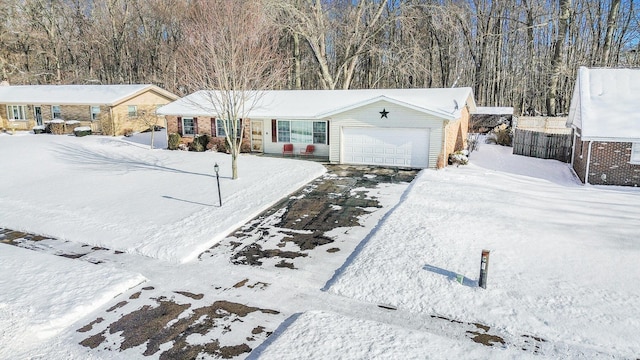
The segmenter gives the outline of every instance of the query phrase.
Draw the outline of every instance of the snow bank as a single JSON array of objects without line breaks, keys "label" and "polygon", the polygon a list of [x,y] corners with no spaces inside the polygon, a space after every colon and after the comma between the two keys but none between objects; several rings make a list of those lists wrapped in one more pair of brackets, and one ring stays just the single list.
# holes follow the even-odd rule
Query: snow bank
[{"label": "snow bank", "polygon": [[[405,311],[442,315],[463,321],[476,321],[501,328],[513,334],[535,334],[548,340],[579,344],[622,357],[636,357],[640,350],[640,273],[638,262],[640,258],[640,190],[626,188],[581,186],[575,180],[568,165],[552,160],[543,160],[511,155],[508,148],[492,145],[482,145],[479,151],[471,154],[471,165],[437,171],[425,171],[417,178],[405,200],[380,226],[360,253],[330,288],[331,292],[371,302],[392,304]],[[481,249],[491,249],[487,290],[477,287]],[[455,274],[465,275],[464,285],[455,282]]]},{"label": "snow bank", "polygon": [[0,330],[0,358],[10,358],[14,351],[35,348],[45,340],[54,336],[71,324],[105,304],[119,294],[146,280],[142,275],[56,256],[44,254],[0,243],[0,290]]}]

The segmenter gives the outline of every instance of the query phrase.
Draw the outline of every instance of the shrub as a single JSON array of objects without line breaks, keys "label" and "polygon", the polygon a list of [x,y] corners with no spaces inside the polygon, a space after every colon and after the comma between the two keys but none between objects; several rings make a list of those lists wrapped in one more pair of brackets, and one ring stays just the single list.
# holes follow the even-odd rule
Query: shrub
[{"label": "shrub", "polygon": [[55,119],[49,123],[50,131],[51,133],[56,135],[60,135],[65,133],[65,124],[63,120]]},{"label": "shrub", "polygon": [[220,137],[215,137],[211,138],[209,143],[206,148],[213,150],[213,151],[222,152],[228,153],[230,149],[226,140],[226,138]]},{"label": "shrub", "polygon": [[175,133],[170,133],[168,137],[168,149],[171,150],[176,150],[178,149],[180,144],[181,144],[181,137],[179,134]]},{"label": "shrub", "polygon": [[464,165],[468,164],[468,156],[469,152],[466,150],[459,150],[449,155],[449,164],[458,166],[460,165]]},{"label": "shrub", "polygon": [[507,126],[505,123],[496,127],[491,131],[487,137],[486,142],[500,145],[505,146],[512,146],[513,135],[512,128]]},{"label": "shrub", "polygon": [[209,135],[205,134],[201,134],[203,135],[196,135],[193,140],[189,145],[189,151],[191,151],[202,152],[206,150],[210,139]]},{"label": "shrub", "polygon": [[45,132],[45,126],[43,125],[37,125],[39,126],[35,126],[33,129],[34,134],[39,134]]},{"label": "shrub", "polygon": [[92,132],[90,127],[77,127],[75,128],[74,128],[73,132],[76,137],[82,137],[87,135],[91,135]]},{"label": "shrub", "polygon": [[251,145],[249,140],[243,140],[241,146],[241,153],[250,153],[251,151]]},{"label": "shrub", "polygon": [[129,128],[127,128],[123,130],[123,135],[126,137],[131,137],[133,134],[133,129]]}]

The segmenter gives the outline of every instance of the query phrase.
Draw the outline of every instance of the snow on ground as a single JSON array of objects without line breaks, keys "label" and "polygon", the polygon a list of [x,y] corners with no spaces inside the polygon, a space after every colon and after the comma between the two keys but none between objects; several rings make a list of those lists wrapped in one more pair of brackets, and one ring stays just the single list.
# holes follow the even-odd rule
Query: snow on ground
[{"label": "snow on ground", "polygon": [[14,349],[37,349],[43,342],[51,338],[71,324],[105,304],[119,294],[144,281],[144,277],[138,274],[103,266],[98,266],[85,262],[40,253],[0,243],[0,310],[0,358],[7,359],[15,357]]},{"label": "snow on ground", "polygon": [[[0,218],[4,227],[36,233],[54,237],[152,257],[175,262],[188,262],[224,237],[228,233],[246,222],[286,195],[325,172],[325,168],[319,163],[243,155],[238,159],[239,179],[231,181],[231,159],[229,155],[211,152],[198,153],[157,149],[149,151],[149,146],[140,144],[149,133],[135,135],[132,139],[97,136],[79,137],[21,133],[15,136],[0,135],[0,168],[4,176],[0,176]],[[213,169],[215,163],[220,164],[220,183],[223,207],[219,207],[216,180]],[[162,131],[155,134],[157,140],[166,139]]]},{"label": "snow on ground", "polygon": [[[581,186],[574,178],[568,165],[553,161],[510,155],[511,148],[483,144],[470,158],[471,165],[437,171],[423,171],[415,181],[401,204],[386,218],[352,262],[337,279],[329,284],[331,292],[361,300],[394,305],[400,310],[428,314],[436,314],[463,321],[477,321],[513,334],[534,334],[547,340],[581,345],[619,357],[636,357],[640,351],[640,274],[640,191],[631,188]],[[487,290],[477,287],[481,249],[491,249]],[[455,282],[455,274],[465,275],[463,284]],[[308,326],[311,332],[324,325],[317,322]]]},{"label": "snow on ground", "polygon": [[292,324],[286,327],[285,331],[273,335],[265,342],[265,348],[253,353],[251,358],[284,360],[291,359],[448,359],[534,359],[539,357],[529,353],[524,353],[518,349],[505,349],[494,347],[488,347],[469,341],[465,343],[434,334],[412,330],[371,321],[347,317],[328,312],[310,311],[291,319]]}]

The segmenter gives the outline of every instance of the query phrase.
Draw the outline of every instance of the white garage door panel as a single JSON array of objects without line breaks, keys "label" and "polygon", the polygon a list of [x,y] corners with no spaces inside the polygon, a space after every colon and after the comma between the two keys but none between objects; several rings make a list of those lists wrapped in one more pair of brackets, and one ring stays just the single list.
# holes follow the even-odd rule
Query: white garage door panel
[{"label": "white garage door panel", "polygon": [[358,164],[392,166],[424,168],[428,167],[429,129],[374,128],[343,128],[342,162],[349,164]]}]

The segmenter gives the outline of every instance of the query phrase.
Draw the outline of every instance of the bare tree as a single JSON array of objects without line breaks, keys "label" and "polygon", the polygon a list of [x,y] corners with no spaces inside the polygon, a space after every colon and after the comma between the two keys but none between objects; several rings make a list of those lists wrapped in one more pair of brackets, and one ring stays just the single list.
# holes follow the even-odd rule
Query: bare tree
[{"label": "bare tree", "polygon": [[184,73],[184,82],[190,89],[208,89],[197,93],[201,96],[193,105],[198,107],[206,115],[213,116],[221,120],[232,159],[232,179],[238,178],[237,159],[240,152],[243,136],[243,127],[240,123],[258,103],[266,90],[276,87],[284,82],[285,76],[284,62],[277,56],[276,49],[280,33],[267,18],[260,1],[242,0],[231,1],[221,0],[196,0],[192,5],[190,16],[185,32],[187,50],[183,59]]},{"label": "bare tree", "polygon": [[557,107],[558,85],[561,70],[564,45],[569,25],[572,0],[560,0],[560,16],[558,20],[558,30],[556,34],[556,38],[553,49],[554,51],[551,60],[551,71],[548,90],[547,101],[547,115],[554,116],[557,114]]}]

